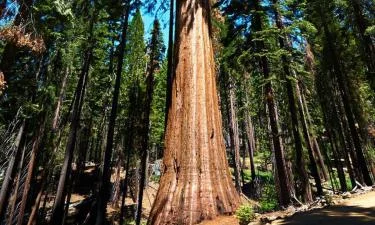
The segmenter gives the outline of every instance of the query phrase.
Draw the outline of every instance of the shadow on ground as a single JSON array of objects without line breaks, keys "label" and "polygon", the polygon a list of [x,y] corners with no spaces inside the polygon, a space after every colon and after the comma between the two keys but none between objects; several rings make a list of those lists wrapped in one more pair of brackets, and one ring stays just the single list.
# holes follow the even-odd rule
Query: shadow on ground
[{"label": "shadow on ground", "polygon": [[[297,214],[292,217],[277,221],[276,225],[375,225],[375,207],[367,208],[356,206],[334,206],[324,209],[319,209],[304,213]],[[371,199],[368,200],[371,201]]]}]

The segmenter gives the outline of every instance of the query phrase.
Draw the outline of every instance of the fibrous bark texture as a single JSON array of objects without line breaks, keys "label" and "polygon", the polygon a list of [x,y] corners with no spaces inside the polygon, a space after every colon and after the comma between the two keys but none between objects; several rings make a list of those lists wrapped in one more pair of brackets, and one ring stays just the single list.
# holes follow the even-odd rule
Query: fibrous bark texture
[{"label": "fibrous bark texture", "polygon": [[177,12],[175,74],[172,89],[172,100],[168,117],[165,145],[164,160],[164,169],[159,189],[148,223],[154,225],[165,224],[196,224],[205,219],[211,219],[221,214],[232,214],[239,204],[239,198],[232,181],[226,157],[224,142],[222,131],[221,116],[218,105],[218,98],[215,80],[215,71],[212,46],[210,37],[209,0],[182,0],[177,2]]}]

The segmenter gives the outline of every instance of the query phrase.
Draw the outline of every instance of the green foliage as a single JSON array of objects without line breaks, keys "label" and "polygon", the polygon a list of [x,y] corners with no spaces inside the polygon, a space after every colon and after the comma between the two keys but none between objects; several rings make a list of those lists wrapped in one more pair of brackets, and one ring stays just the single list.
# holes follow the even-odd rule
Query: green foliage
[{"label": "green foliage", "polygon": [[157,183],[159,183],[160,179],[160,175],[152,175],[150,178],[151,181]]},{"label": "green foliage", "polygon": [[241,205],[237,210],[235,214],[237,219],[239,220],[240,225],[246,225],[250,223],[254,218],[255,220],[255,216],[253,208],[251,205]]},{"label": "green foliage", "polygon": [[127,79],[135,82],[139,82],[139,84],[144,86],[144,81],[146,73],[147,56],[146,55],[146,45],[144,39],[144,25],[141,13],[139,9],[138,9],[131,22],[130,21],[128,36],[128,40],[126,52],[128,53],[125,60]]},{"label": "green foliage", "polygon": [[259,212],[268,212],[273,211],[277,209],[279,205],[278,202],[278,196],[276,191],[275,184],[272,172],[268,171],[259,171],[258,177],[262,182],[261,197],[259,201],[260,206],[259,210],[261,211]]},{"label": "green foliage", "polygon": [[[129,220],[125,220],[123,225],[135,225],[135,223],[136,225],[135,220],[127,219]],[[141,225],[146,225],[147,223],[147,221],[143,220],[141,221]]]},{"label": "green foliage", "polygon": [[164,139],[165,117],[166,92],[167,80],[167,62],[165,61],[162,65],[161,69],[155,74],[155,82],[153,99],[150,120],[151,118],[151,128],[150,143],[154,144],[159,147],[163,147]]},{"label": "green foliage", "polygon": [[262,196],[259,202],[260,206],[260,211],[263,212],[268,212],[273,211],[277,209],[279,205],[277,200],[278,198],[276,190],[274,186],[275,185],[267,184],[262,188]]},{"label": "green foliage", "polygon": [[375,35],[375,25],[373,26],[369,26],[366,30],[366,35]]}]

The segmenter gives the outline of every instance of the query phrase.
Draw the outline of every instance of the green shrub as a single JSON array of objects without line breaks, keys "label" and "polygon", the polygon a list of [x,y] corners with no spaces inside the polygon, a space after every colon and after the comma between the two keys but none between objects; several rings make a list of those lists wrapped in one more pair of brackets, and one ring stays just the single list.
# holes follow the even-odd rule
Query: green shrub
[{"label": "green shrub", "polygon": [[156,183],[159,183],[160,179],[161,176],[159,175],[152,175],[150,179],[152,179],[150,180]]},{"label": "green shrub", "polygon": [[255,217],[254,211],[252,206],[247,204],[248,205],[243,205],[239,207],[236,212],[236,217],[239,221],[240,225],[246,225],[252,221]]},{"label": "green shrub", "polygon": [[259,202],[260,206],[260,211],[263,212],[268,212],[277,209],[278,205],[278,200],[276,190],[273,184],[270,184],[268,183],[263,187],[262,192],[262,196]]},{"label": "green shrub", "polygon": [[[135,225],[135,223],[136,225],[135,220],[129,219],[127,220],[125,220],[124,225]],[[141,220],[141,225],[146,225],[147,223],[147,221],[145,220]]]}]

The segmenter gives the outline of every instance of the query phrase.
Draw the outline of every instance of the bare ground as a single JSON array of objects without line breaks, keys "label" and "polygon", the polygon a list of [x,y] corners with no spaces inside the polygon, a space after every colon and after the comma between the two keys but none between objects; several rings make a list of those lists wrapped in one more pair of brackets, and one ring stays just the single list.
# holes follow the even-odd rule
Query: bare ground
[{"label": "bare ground", "polygon": [[[300,213],[295,214],[294,216],[272,222],[271,225],[375,225],[375,192],[370,192],[344,201],[337,205],[321,209],[316,209],[311,211]],[[199,225],[239,225],[237,219],[233,216],[223,216],[211,221],[205,221]],[[282,212],[275,212],[275,214],[279,214]]]},{"label": "bare ground", "polygon": [[358,196],[347,200],[343,202],[338,205],[333,206],[322,209],[318,209],[303,213],[297,214],[291,217],[276,221],[271,224],[276,225],[375,225],[375,192],[370,192],[363,195]]}]

